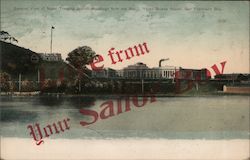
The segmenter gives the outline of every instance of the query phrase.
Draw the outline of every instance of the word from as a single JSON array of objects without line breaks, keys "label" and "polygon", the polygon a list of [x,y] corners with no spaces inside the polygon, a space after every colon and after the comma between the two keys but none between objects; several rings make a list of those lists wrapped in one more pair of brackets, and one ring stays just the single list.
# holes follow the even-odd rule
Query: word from
[{"label": "word from", "polygon": [[[98,119],[99,117],[103,120],[113,116],[118,115],[125,112],[122,111],[126,110],[124,111],[126,112],[131,111],[130,102],[131,100],[135,107],[142,107],[146,105],[148,101],[148,97],[150,102],[151,103],[156,102],[156,98],[155,96],[147,97],[142,97],[142,101],[140,104],[137,96],[133,96],[132,98],[130,97],[126,97],[125,100],[125,104],[122,105],[122,99],[117,99],[117,101],[108,100],[100,105],[100,108],[103,108],[99,114],[97,113],[99,112],[89,109],[80,109],[79,112],[83,115],[91,116],[93,118],[92,120],[88,122],[84,121],[80,121],[80,124],[83,126],[89,125],[95,123]],[[116,114],[115,112],[116,109]],[[115,105],[116,103],[116,107]],[[125,106],[125,109],[124,108]]]},{"label": "word from", "polygon": [[[111,63],[112,64],[117,64],[115,63],[121,62],[125,59],[128,60],[132,58],[136,55],[137,56],[144,55],[145,53],[149,53],[149,49],[148,48],[147,43],[144,42],[143,44],[139,44],[134,46],[135,47],[130,47],[124,50],[115,50],[115,48],[111,48],[108,52],[108,56],[110,57]],[[99,55],[93,60],[93,61],[90,65],[92,69],[96,71],[101,70],[104,68],[104,65],[99,66],[95,66],[99,63],[103,62],[104,60],[103,56]]]},{"label": "word from", "polygon": [[[70,129],[69,124],[70,119],[68,118],[63,120],[65,128],[64,129],[63,125],[61,121],[58,121],[56,125],[56,123],[51,124],[53,125],[48,125],[45,127],[43,127],[44,135],[46,137],[48,137],[53,134],[53,130],[54,130],[56,134],[60,133],[59,130],[62,132],[66,131],[64,130],[68,130]],[[42,140],[43,136],[42,131],[40,128],[40,127],[39,123],[36,123],[35,126],[31,125],[29,125],[28,124],[27,129],[30,130],[30,135],[34,137],[32,138],[36,141],[36,145],[40,145],[40,144],[45,142]],[[51,133],[48,133],[48,129],[49,131]],[[53,126],[53,129],[52,128]]]}]

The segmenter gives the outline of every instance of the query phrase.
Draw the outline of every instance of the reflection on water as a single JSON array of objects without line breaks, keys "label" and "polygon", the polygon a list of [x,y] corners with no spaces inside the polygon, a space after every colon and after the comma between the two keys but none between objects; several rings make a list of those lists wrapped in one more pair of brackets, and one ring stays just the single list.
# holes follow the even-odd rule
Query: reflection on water
[{"label": "reflection on water", "polygon": [[[67,133],[51,136],[51,138],[114,138],[137,137],[157,138],[180,139],[195,139],[199,138],[214,139],[230,139],[241,138],[246,139],[249,135],[249,97],[245,96],[231,96],[209,97],[170,97],[156,98],[156,102],[152,103],[148,103],[142,107],[137,107],[130,101],[130,111],[124,112],[118,114],[117,109],[118,104],[125,108],[125,98],[103,98],[76,96],[69,97],[53,96],[45,97],[1,97],[1,135],[5,137],[30,137],[27,128],[29,124],[39,123],[42,126],[60,121],[66,118],[70,118],[70,129]],[[96,123],[84,127],[80,125],[80,121],[92,121],[93,117],[86,115],[80,114],[79,109],[83,108],[94,111],[99,114],[103,108],[99,107],[108,100],[114,108],[115,115],[104,120],[99,117]],[[140,104],[142,104],[142,98],[139,98]]]},{"label": "reflection on water", "polygon": [[36,117],[37,117],[37,113],[28,111],[17,110],[1,109],[1,122],[29,122],[35,121]]},{"label": "reflection on water", "polygon": [[[79,109],[83,107],[89,107],[93,105],[94,105],[95,97],[89,97],[83,96],[85,97],[77,96],[68,97],[56,96],[43,96],[39,97],[33,97],[32,100],[32,105],[36,106],[37,105],[41,105],[50,109],[61,107],[72,108],[72,107],[75,108]],[[65,105],[66,104],[68,105]]]},{"label": "reflection on water", "polygon": [[63,104],[64,100],[62,97],[46,96],[41,96],[43,97],[39,97],[39,98],[34,100],[33,103],[35,105],[39,104],[44,106],[48,106],[49,108],[58,107],[59,107]]},{"label": "reflection on water", "polygon": [[69,98],[68,99],[69,105],[75,108],[79,109],[87,107],[87,108],[93,106],[95,104],[96,98],[94,97],[71,97]]}]

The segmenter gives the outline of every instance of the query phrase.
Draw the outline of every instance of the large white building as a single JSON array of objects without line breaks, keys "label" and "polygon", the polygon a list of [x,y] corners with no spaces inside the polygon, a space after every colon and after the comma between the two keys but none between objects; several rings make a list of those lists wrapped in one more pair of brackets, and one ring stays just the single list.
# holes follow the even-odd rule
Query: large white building
[{"label": "large white building", "polygon": [[124,78],[145,79],[174,79],[175,73],[177,69],[176,67],[172,66],[166,66],[150,68],[147,65],[140,62],[134,65],[130,65],[127,67],[123,69],[123,76]]},{"label": "large white building", "polygon": [[124,68],[121,70],[105,69],[104,69],[101,71],[93,71],[92,73],[92,77],[101,78],[115,78],[134,79],[174,79],[175,75],[176,70],[177,72],[177,67],[171,66],[166,66],[150,68],[145,64],[140,62],[133,65],[129,65],[129,66]]}]

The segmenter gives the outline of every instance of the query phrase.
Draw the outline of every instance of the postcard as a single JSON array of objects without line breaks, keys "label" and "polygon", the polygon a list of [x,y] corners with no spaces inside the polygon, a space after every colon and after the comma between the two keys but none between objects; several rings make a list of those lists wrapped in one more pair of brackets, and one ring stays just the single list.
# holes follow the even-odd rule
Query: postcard
[{"label": "postcard", "polygon": [[48,160],[125,159],[136,160],[141,159],[188,160],[246,160],[250,158],[250,102],[249,31],[249,1],[194,1],[106,0],[1,0],[1,20],[0,43],[1,49],[0,86],[1,160]]}]

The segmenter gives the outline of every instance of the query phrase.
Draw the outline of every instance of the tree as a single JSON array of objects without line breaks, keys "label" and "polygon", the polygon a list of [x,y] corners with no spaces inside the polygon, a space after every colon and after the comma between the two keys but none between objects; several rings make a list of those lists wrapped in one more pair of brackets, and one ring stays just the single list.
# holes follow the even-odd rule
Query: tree
[{"label": "tree", "polygon": [[7,41],[8,39],[10,43],[13,41],[15,41],[17,44],[18,42],[19,41],[8,33],[9,32],[4,31],[0,31],[0,40]]},{"label": "tree", "polygon": [[9,81],[11,80],[10,75],[8,73],[4,72],[1,71],[0,74],[0,90],[3,91],[9,91],[10,89],[10,85]]},{"label": "tree", "polygon": [[87,79],[85,79],[85,77],[89,77],[90,73],[90,71],[91,70],[87,69],[86,65],[88,65],[94,61],[92,60],[96,57],[96,53],[89,47],[87,46],[83,46],[75,49],[69,53],[67,58],[66,59],[69,63],[72,66],[77,70],[78,74],[77,83],[78,81],[78,92],[81,92],[81,86],[83,86]]},{"label": "tree", "polygon": [[88,64],[92,63],[93,59],[95,58],[96,54],[90,47],[86,46],[81,46],[83,47],[79,47],[75,49],[69,53],[67,58],[66,59],[69,63],[77,69],[83,70],[81,69],[86,69],[86,65],[90,65]]}]

